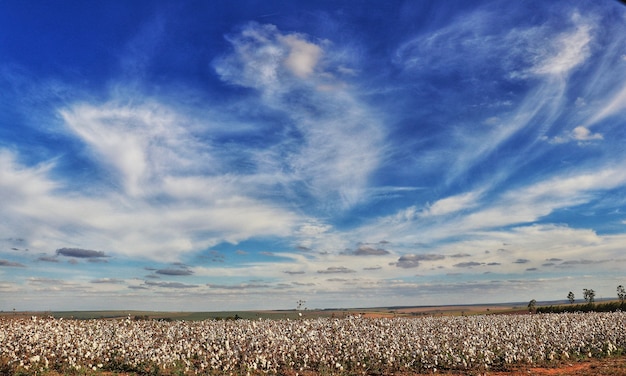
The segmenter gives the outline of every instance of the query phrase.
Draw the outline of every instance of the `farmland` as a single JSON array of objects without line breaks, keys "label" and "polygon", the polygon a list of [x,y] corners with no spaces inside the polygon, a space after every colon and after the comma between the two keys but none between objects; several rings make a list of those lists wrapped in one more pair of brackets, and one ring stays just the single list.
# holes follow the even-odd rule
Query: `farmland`
[{"label": "farmland", "polygon": [[60,318],[28,317],[0,318],[0,373],[41,374],[47,372],[66,374],[130,373],[135,374],[294,374],[333,374],[337,375],[454,372],[477,373],[507,370],[517,367],[542,367],[624,354],[626,347],[626,312],[525,315],[489,315],[376,318],[357,316],[270,320],[265,318],[230,320],[178,321],[123,319],[108,319],[76,320]]}]

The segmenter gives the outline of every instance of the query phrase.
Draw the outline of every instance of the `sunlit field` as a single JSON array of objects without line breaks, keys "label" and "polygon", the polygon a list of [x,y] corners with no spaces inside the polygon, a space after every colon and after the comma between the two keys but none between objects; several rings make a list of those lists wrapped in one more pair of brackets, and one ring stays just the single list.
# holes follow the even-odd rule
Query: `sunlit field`
[{"label": "sunlit field", "polygon": [[548,366],[585,359],[622,355],[626,347],[626,312],[601,313],[451,316],[408,318],[366,318],[360,317],[268,320],[262,319],[183,321],[136,320],[132,318],[109,320],[75,320],[34,317],[0,319],[0,374],[98,374],[106,372],[163,375],[197,374],[222,375],[300,374],[357,375],[404,373],[430,373],[451,371],[486,372],[505,370],[517,365]]}]

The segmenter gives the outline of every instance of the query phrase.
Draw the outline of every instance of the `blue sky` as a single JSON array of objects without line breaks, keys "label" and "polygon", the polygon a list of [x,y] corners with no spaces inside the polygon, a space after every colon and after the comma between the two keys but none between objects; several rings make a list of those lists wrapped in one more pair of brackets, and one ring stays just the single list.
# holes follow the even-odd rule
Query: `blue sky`
[{"label": "blue sky", "polygon": [[626,7],[617,1],[313,1],[129,1],[0,2],[0,309],[39,310],[109,309],[200,310],[295,308],[299,299],[309,308],[452,304],[562,299],[572,290],[580,300],[583,288],[594,288],[598,297],[614,297],[617,285],[626,283]]}]

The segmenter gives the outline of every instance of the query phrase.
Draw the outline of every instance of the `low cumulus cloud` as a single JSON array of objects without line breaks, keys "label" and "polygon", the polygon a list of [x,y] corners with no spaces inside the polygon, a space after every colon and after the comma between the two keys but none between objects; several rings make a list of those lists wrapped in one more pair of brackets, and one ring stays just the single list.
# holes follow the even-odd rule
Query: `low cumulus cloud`
[{"label": "low cumulus cloud", "polygon": [[113,278],[102,278],[98,279],[95,279],[90,281],[90,283],[97,284],[119,284],[124,283],[124,281],[119,279]]},{"label": "low cumulus cloud", "polygon": [[87,262],[92,263],[108,263],[108,260],[103,258],[89,258],[88,257]]},{"label": "low cumulus cloud", "polygon": [[42,261],[47,262],[58,263],[59,261],[57,257],[51,256],[41,256],[37,258],[37,261]]},{"label": "low cumulus cloud", "polygon": [[145,281],[144,284],[148,286],[179,289],[193,288],[198,287],[198,285],[184,284],[185,283],[175,282],[159,282]]},{"label": "low cumulus cloud", "polygon": [[466,262],[458,263],[453,265],[454,267],[465,268],[471,268],[471,267],[483,265],[483,264],[479,262],[469,261],[471,262]]},{"label": "low cumulus cloud", "polygon": [[573,260],[565,261],[560,265],[587,265],[596,263],[596,261],[588,260],[585,259],[581,260]]},{"label": "low cumulus cloud", "polygon": [[22,264],[17,262],[13,262],[6,260],[0,260],[0,266],[11,267],[24,267],[26,266]]},{"label": "low cumulus cloud", "polygon": [[445,255],[433,254],[407,254],[401,256],[396,263],[391,264],[398,267],[403,268],[414,268],[419,266],[421,261],[436,261],[445,259]]},{"label": "low cumulus cloud", "polygon": [[565,261],[555,266],[558,268],[568,268],[580,266],[596,264],[600,264],[609,261],[607,260],[595,260],[582,259],[578,260],[569,260]]},{"label": "low cumulus cloud", "polygon": [[372,267],[367,267],[363,268],[363,270],[368,271],[382,270],[381,269],[383,268],[380,266],[374,266]]},{"label": "low cumulus cloud", "polygon": [[351,273],[355,273],[355,271],[351,269],[341,266],[337,267],[328,267],[327,269],[323,270],[318,270],[317,273],[324,274],[332,274]]},{"label": "low cumulus cloud", "polygon": [[530,260],[526,259],[524,259],[520,258],[513,262],[516,264],[525,264],[530,262]]},{"label": "low cumulus cloud", "polygon": [[390,253],[390,252],[382,248],[375,248],[368,245],[360,245],[353,253],[353,255],[360,256],[381,255],[386,255]]},{"label": "low cumulus cloud", "polygon": [[61,248],[56,250],[56,254],[67,257],[82,258],[90,259],[91,258],[103,258],[108,257],[103,251],[99,251],[77,248]]},{"label": "low cumulus cloud", "polygon": [[311,282],[304,283],[302,282],[291,282],[292,285],[297,286],[302,286],[306,287],[311,286],[315,286],[315,283]]},{"label": "low cumulus cloud", "polygon": [[294,275],[298,275],[305,274],[305,272],[303,271],[284,271],[285,274]]},{"label": "low cumulus cloud", "polygon": [[168,268],[164,269],[159,269],[155,271],[156,274],[172,276],[185,276],[192,275],[193,271],[189,269],[185,268]]},{"label": "low cumulus cloud", "polygon": [[578,126],[569,132],[563,135],[552,137],[554,138],[543,137],[543,140],[546,140],[551,143],[555,144],[559,144],[566,143],[571,141],[575,141],[581,143],[587,143],[589,142],[603,140],[604,136],[600,133],[594,133],[586,127],[582,126]]},{"label": "low cumulus cloud", "polygon": [[214,289],[237,290],[260,289],[264,289],[273,287],[267,284],[257,283],[251,283],[247,284],[243,283],[245,284],[226,285],[222,284],[207,284],[208,287]]},{"label": "low cumulus cloud", "polygon": [[39,277],[31,277],[27,279],[28,283],[34,285],[47,285],[51,286],[68,285],[69,283],[60,279],[49,278]]}]

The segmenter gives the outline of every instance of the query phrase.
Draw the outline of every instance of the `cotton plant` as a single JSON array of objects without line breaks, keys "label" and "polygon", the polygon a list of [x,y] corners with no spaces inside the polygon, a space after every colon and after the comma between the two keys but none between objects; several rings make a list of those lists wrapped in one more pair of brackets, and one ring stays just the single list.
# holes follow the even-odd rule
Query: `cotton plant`
[{"label": "cotton plant", "polygon": [[327,374],[357,374],[446,370],[481,370],[506,367],[511,364],[544,364],[570,358],[604,356],[623,352],[626,347],[626,312],[586,313],[405,318],[366,318],[355,316],[341,319],[327,318],[292,320],[210,320],[195,322],[136,321],[129,318],[122,320],[67,320],[50,318],[0,319],[0,358],[9,367],[27,370],[66,369],[97,371],[102,370],[144,370],[148,369],[173,370],[188,374],[275,374],[285,370],[323,372]]}]

